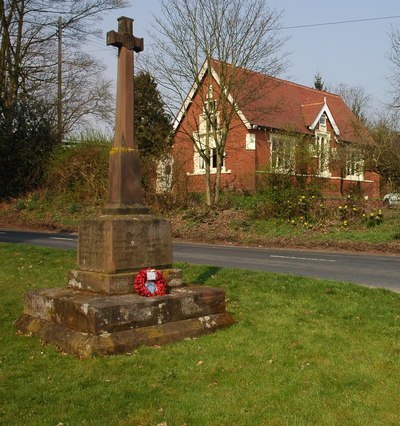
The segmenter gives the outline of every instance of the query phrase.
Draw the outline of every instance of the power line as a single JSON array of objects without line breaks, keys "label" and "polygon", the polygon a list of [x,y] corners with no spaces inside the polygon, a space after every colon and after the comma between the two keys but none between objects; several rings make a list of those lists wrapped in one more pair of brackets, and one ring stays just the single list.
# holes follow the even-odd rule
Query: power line
[{"label": "power line", "polygon": [[103,44],[100,40],[96,39],[92,39],[88,38],[90,39],[88,40],[91,45],[101,48],[106,48],[106,46],[105,41]]},{"label": "power line", "polygon": [[335,25],[353,23],[372,21],[383,20],[398,18],[400,18],[400,15],[393,15],[395,16],[377,17],[372,18],[356,19],[352,20],[336,21],[321,23],[310,24],[291,26],[276,28],[282,30],[293,29],[304,28],[322,26]]},{"label": "power line", "polygon": [[[306,28],[323,26],[340,25],[354,23],[366,22],[382,20],[393,19],[400,18],[400,15],[392,15],[394,16],[389,16],[368,18],[348,20],[338,21],[334,21],[321,23],[317,23],[300,25],[291,26],[277,27],[276,30],[284,30]],[[100,48],[104,49],[104,45],[101,45],[99,39],[89,40],[90,44]],[[152,46],[159,43],[147,43],[146,46]],[[160,44],[171,44],[172,42],[165,41]]]},{"label": "power line", "polygon": [[[358,19],[338,21],[327,22],[323,23],[319,23],[299,25],[291,26],[278,27],[270,30],[281,30],[296,29],[314,27],[325,26],[336,25],[365,22],[371,21],[384,20],[391,19],[400,18],[400,15],[394,15],[392,16],[378,17]],[[173,42],[163,42],[160,44],[170,44]],[[150,43],[146,46],[151,46],[157,43]]]}]

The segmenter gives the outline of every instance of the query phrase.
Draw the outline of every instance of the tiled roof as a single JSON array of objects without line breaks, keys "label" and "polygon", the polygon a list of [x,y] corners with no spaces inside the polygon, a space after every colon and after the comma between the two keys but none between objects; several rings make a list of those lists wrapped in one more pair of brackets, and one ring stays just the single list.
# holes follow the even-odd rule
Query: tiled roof
[{"label": "tiled roof", "polygon": [[308,128],[312,124],[324,105],[324,101],[318,101],[320,102],[315,102],[302,105],[302,111],[304,122],[304,123]]},{"label": "tiled roof", "polygon": [[[237,101],[238,107],[245,117],[252,125],[275,129],[291,131],[307,134],[314,133],[309,128],[316,118],[326,103],[340,132],[339,139],[348,142],[360,142],[360,134],[366,136],[366,130],[339,95],[315,89],[291,82],[248,70],[240,69],[239,73],[249,90],[243,94],[242,88],[237,96],[233,95]],[[213,66],[218,75],[220,62],[214,61]]]}]

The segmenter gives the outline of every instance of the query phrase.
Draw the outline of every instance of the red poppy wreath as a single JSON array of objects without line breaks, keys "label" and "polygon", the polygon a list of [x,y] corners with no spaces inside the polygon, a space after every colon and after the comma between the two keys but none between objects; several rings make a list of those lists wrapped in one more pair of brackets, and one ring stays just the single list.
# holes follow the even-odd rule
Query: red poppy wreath
[{"label": "red poppy wreath", "polygon": [[142,296],[147,297],[161,296],[167,294],[167,283],[161,272],[150,268],[148,268],[140,271],[136,276],[134,282],[134,288],[137,294]]}]

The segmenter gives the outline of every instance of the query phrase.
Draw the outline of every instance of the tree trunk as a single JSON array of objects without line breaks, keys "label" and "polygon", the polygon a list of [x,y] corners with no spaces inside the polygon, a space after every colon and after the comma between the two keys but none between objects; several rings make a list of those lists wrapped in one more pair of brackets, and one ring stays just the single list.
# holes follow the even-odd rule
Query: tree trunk
[{"label": "tree trunk", "polygon": [[215,184],[214,204],[217,205],[219,204],[221,185],[221,176],[223,160],[219,153],[217,155],[217,166]]},{"label": "tree trunk", "polygon": [[9,13],[7,17],[4,2],[3,0],[0,0],[0,20],[1,36],[0,59],[0,83],[2,92],[1,96],[6,106],[9,106],[9,88],[8,73],[12,63],[10,53],[11,49],[10,30],[10,25],[16,5],[13,1],[9,6]]},{"label": "tree trunk", "polygon": [[205,176],[206,194],[206,202],[207,206],[211,206],[213,201],[212,192],[212,187],[210,170],[210,166],[209,162],[208,165],[206,162],[205,172]]},{"label": "tree trunk", "polygon": [[10,64],[9,74],[10,82],[10,100],[11,104],[14,103],[17,98],[19,89],[19,80],[21,65],[21,53],[23,30],[25,7],[25,1],[21,0],[17,9],[17,15],[18,25],[17,36],[15,42],[15,47],[13,61],[13,65]]}]

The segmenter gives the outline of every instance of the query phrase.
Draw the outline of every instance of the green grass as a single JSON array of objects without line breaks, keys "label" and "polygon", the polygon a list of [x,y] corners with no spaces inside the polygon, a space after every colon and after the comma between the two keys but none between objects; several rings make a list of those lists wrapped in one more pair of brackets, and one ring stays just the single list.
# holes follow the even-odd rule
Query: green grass
[{"label": "green grass", "polygon": [[397,243],[400,239],[400,210],[384,210],[384,219],[382,224],[371,227],[367,227],[364,223],[352,224],[347,227],[337,224],[326,227],[320,225],[310,229],[306,229],[299,225],[294,226],[284,220],[275,219],[263,220],[254,220],[251,224],[249,239],[251,241],[252,237],[251,233],[265,239],[283,238],[289,240],[297,239],[297,243],[312,241],[314,243],[337,242],[368,243],[372,244],[389,243]]},{"label": "green grass", "polygon": [[227,290],[228,306],[238,323],[215,334],[162,347],[140,348],[131,354],[83,360],[59,353],[51,346],[42,346],[37,339],[16,334],[13,322],[22,312],[23,294],[31,288],[64,286],[66,272],[75,265],[75,253],[23,245],[0,244],[0,425],[156,425],[165,421],[169,425],[300,425],[304,424],[353,425],[400,425],[400,295],[384,290],[373,290],[346,284],[280,275],[210,267],[182,265],[187,279],[191,282],[223,287]]},{"label": "green grass", "polygon": [[74,199],[73,194],[69,193],[65,194],[49,193],[45,191],[37,191],[19,199],[6,203],[0,204],[0,220],[12,223],[14,221],[18,224],[22,224],[26,226],[42,226],[52,228],[69,229],[73,229],[77,228],[78,223],[89,216],[95,215],[99,213],[99,201],[93,203],[89,206]]}]

